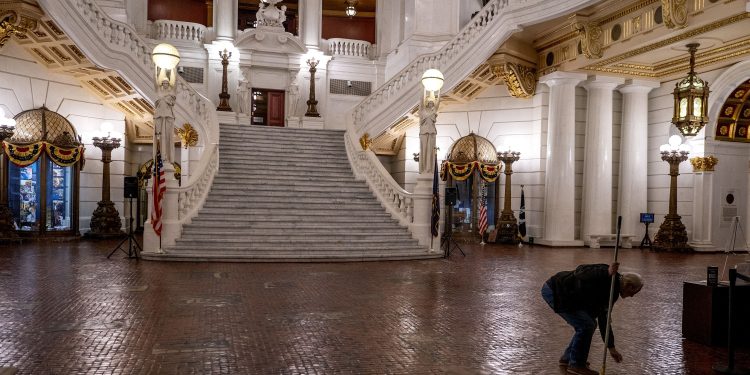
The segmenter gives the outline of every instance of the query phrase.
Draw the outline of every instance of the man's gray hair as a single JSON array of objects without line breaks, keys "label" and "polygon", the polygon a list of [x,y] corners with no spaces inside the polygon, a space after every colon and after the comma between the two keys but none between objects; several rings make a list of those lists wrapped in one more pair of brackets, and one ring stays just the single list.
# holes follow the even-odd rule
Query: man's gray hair
[{"label": "man's gray hair", "polygon": [[623,287],[630,287],[634,290],[639,291],[643,286],[643,280],[640,274],[632,272],[624,272],[621,274]]}]

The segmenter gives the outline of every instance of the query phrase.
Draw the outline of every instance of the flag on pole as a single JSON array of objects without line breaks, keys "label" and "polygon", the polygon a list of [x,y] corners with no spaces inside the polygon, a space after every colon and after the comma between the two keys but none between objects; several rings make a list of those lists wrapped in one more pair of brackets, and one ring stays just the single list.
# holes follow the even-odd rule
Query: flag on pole
[{"label": "flag on pole", "polygon": [[527,233],[526,229],[525,210],[525,199],[524,194],[523,185],[521,185],[521,195],[519,215],[519,223],[518,228],[521,238],[525,237]]},{"label": "flag on pole", "polygon": [[486,186],[484,182],[482,182],[482,190],[480,199],[479,220],[478,228],[480,235],[484,235],[488,227],[488,223],[486,201]]},{"label": "flag on pole", "polygon": [[162,213],[163,197],[166,191],[166,179],[159,147],[157,146],[157,151],[153,166],[154,170],[152,187],[153,203],[151,214],[151,222],[155,233],[159,236],[161,236],[162,226]]},{"label": "flag on pole", "polygon": [[432,207],[431,226],[431,233],[433,237],[438,236],[439,232],[440,209],[439,194],[439,185],[437,165],[437,156],[435,159],[433,185]]}]

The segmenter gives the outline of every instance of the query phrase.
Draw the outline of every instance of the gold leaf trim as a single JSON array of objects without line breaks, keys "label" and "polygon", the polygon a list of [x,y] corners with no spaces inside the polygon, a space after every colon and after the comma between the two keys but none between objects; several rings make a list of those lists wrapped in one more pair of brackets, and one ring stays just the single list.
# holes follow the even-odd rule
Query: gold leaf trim
[{"label": "gold leaf trim", "polygon": [[372,138],[371,140],[368,133],[365,133],[359,140],[361,146],[363,150],[368,150],[370,147],[372,143]]},{"label": "gold leaf trim", "polygon": [[603,45],[602,38],[602,30],[600,26],[592,22],[585,22],[577,21],[572,26],[581,38],[581,49],[585,56],[591,59],[601,58],[603,53],[602,46]]},{"label": "gold leaf trim", "polygon": [[687,0],[661,0],[662,6],[662,12],[664,23],[669,29],[684,28],[687,24],[688,13],[687,10]]}]

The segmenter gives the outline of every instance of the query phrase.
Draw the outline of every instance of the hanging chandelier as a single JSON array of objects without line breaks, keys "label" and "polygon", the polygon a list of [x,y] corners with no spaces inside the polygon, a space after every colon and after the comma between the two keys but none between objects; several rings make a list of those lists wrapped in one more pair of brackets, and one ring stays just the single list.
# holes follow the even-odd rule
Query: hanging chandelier
[{"label": "hanging chandelier", "polygon": [[694,71],[695,59],[695,53],[699,45],[698,43],[692,43],[685,46],[689,49],[690,57],[689,63],[690,69],[688,75],[677,83],[674,92],[674,113],[672,122],[684,136],[694,136],[705,126],[708,121],[707,110],[707,103],[709,92],[708,83],[700,79]]},{"label": "hanging chandelier", "polygon": [[346,0],[345,2],[347,5],[345,9],[345,14],[350,18],[351,18],[357,14],[357,11],[355,7],[358,1],[356,0]]}]

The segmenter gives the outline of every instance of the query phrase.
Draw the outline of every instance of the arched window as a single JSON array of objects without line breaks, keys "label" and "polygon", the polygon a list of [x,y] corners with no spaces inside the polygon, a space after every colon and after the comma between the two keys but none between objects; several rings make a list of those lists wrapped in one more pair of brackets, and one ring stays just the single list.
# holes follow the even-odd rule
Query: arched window
[{"label": "arched window", "polygon": [[59,114],[43,107],[22,112],[15,116],[16,124],[14,135],[3,143],[6,160],[8,203],[13,217],[14,225],[19,235],[32,237],[43,236],[80,236],[78,223],[79,183],[79,174],[84,162],[83,154],[84,148],[78,139],[74,128],[69,121]]}]

